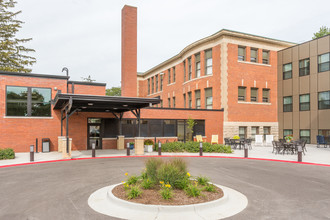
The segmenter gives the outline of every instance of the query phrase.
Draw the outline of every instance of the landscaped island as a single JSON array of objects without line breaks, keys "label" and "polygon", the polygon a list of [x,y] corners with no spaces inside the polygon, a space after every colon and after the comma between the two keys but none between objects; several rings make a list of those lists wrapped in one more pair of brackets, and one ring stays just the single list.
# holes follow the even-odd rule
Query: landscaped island
[{"label": "landscaped island", "polygon": [[209,178],[204,176],[192,177],[190,173],[187,170],[187,166],[184,160],[178,158],[169,160],[164,160],[157,158],[151,158],[146,161],[146,166],[140,176],[124,174],[128,176],[126,181],[114,188],[112,192],[116,197],[133,202],[152,205],[184,205],[201,203],[215,200],[220,198],[224,195],[221,189],[209,182]]}]

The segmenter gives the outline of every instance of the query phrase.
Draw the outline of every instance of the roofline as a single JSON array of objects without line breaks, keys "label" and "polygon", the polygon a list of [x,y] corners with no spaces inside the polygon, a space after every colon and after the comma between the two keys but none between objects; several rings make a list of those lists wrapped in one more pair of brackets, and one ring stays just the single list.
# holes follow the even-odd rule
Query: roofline
[{"label": "roofline", "polygon": [[73,84],[72,83],[79,85],[85,85],[100,86],[106,86],[106,83],[91,82],[77,81],[68,81],[69,84]]},{"label": "roofline", "polygon": [[45,78],[60,79],[67,80],[71,77],[65,76],[56,75],[44,74],[28,73],[11,72],[4,71],[0,71],[0,75],[18,76],[27,77],[32,77]]},{"label": "roofline", "polygon": [[246,33],[231,30],[227,29],[221,29],[221,30],[211,35],[196,41],[192,43],[187,46],[176,55],[155,66],[152,68],[144,72],[145,73],[138,76],[145,76],[159,68],[176,59],[180,58],[187,52],[191,49],[204,43],[226,35],[239,37],[248,38],[259,38],[259,40],[266,42],[280,45],[288,47],[294,46],[296,43],[270,38],[265,37]]},{"label": "roofline", "polygon": [[301,45],[307,43],[309,43],[316,40],[326,37],[330,36],[330,34],[327,34],[327,35],[314,39],[312,39],[308,41],[298,44],[294,45],[290,47],[286,48],[283,49],[278,51],[278,52],[288,49]]}]

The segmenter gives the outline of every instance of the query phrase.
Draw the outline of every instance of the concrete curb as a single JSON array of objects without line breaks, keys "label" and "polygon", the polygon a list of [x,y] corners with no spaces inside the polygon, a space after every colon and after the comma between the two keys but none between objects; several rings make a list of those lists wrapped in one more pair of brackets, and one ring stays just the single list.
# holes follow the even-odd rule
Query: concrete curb
[{"label": "concrete curb", "polygon": [[223,190],[224,196],[220,199],[204,203],[190,205],[178,206],[154,205],[147,205],[126,201],[115,197],[112,193],[112,189],[116,186],[121,184],[117,184],[101,188],[96,191],[89,197],[88,202],[89,206],[95,211],[109,216],[126,219],[146,220],[153,219],[161,220],[162,219],[202,219],[220,219],[232,216],[242,211],[247,207],[248,203],[247,197],[237,191],[227,187],[215,184]]}]

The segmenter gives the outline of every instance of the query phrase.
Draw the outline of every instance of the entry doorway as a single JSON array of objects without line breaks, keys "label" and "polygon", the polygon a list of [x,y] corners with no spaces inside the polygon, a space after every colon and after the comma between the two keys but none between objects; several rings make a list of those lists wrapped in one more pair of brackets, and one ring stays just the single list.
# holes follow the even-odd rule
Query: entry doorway
[{"label": "entry doorway", "polygon": [[88,119],[88,124],[87,145],[87,149],[92,149],[92,145],[95,144],[95,148],[98,149],[102,149],[102,145],[101,128],[101,119],[91,118]]}]

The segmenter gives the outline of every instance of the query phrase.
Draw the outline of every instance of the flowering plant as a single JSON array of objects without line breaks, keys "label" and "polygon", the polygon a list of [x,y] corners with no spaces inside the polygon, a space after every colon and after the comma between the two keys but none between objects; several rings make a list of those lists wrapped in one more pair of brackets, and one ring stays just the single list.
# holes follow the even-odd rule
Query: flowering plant
[{"label": "flowering plant", "polygon": [[291,142],[292,138],[293,140],[293,135],[287,135],[286,137],[285,135],[285,139],[287,142]]},{"label": "flowering plant", "polygon": [[238,140],[240,139],[240,137],[236,135],[232,138]]}]

